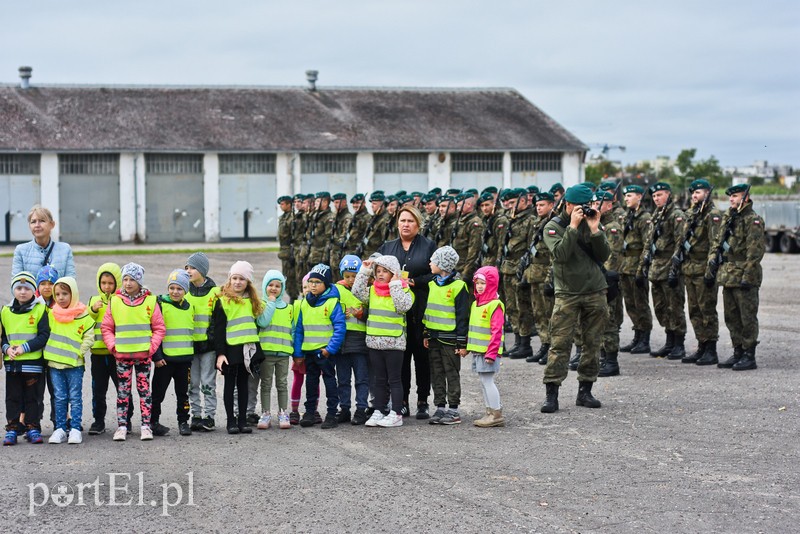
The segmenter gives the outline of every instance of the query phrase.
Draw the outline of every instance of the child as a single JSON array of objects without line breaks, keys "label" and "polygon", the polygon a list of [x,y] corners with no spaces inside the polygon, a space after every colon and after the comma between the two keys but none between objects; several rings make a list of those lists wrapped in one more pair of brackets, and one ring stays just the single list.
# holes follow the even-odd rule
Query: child
[{"label": "child", "polygon": [[[84,354],[89,353],[94,341],[94,321],[87,312],[87,307],[79,301],[77,282],[71,277],[64,277],[57,280],[54,286],[54,306],[49,314],[50,336],[44,350],[44,357],[48,364],[55,400],[55,429],[48,442],[54,444],[59,444],[67,440],[69,444],[78,444],[82,442],[82,386],[84,371]],[[67,429],[67,412],[71,412],[70,429]]]},{"label": "child", "polygon": [[125,441],[129,429],[128,422],[128,407],[132,400],[133,374],[135,373],[136,388],[139,395],[142,423],[140,440],[153,440],[153,434],[150,426],[152,402],[149,375],[152,358],[164,338],[165,330],[163,318],[155,297],[142,284],[145,268],[135,263],[128,263],[122,269],[122,286],[111,298],[101,325],[103,340],[109,351],[115,357],[118,380],[117,413],[118,427],[113,437],[113,441]]},{"label": "child", "polygon": [[294,308],[286,303],[283,298],[286,279],[280,271],[270,269],[265,275],[262,284],[265,309],[257,319],[260,343],[265,357],[260,369],[262,414],[258,422],[258,429],[268,429],[271,425],[271,391],[273,375],[275,380],[279,407],[278,422],[281,429],[291,428],[288,412],[288,386],[287,379],[292,350],[292,326],[294,319]]},{"label": "child", "polygon": [[[406,280],[402,278],[400,264],[395,256],[383,255],[363,262],[354,282],[352,292],[361,302],[368,304],[369,310],[366,333],[366,344],[369,349],[371,370],[373,374],[375,410],[365,426],[397,427],[402,426],[402,415],[398,412],[403,405],[403,389],[401,377],[404,353],[406,346],[406,312],[412,307],[414,298]],[[373,286],[368,287],[369,278],[374,274],[375,280]],[[393,409],[386,414],[390,395]]]},{"label": "child", "polygon": [[47,307],[50,309],[54,308],[55,302],[53,296],[53,288],[55,283],[59,277],[58,271],[53,267],[49,265],[45,265],[39,269],[36,279],[37,287],[37,293],[42,299]]},{"label": "child", "polygon": [[323,264],[316,264],[309,273],[308,281],[309,291],[300,305],[300,309],[296,322],[294,340],[294,357],[304,359],[306,374],[306,410],[300,422],[301,427],[308,427],[314,425],[319,396],[319,380],[321,374],[325,385],[327,400],[327,414],[320,428],[329,429],[337,427],[336,411],[339,401],[335,372],[335,358],[343,343],[346,329],[345,320],[339,301],[339,292],[332,282],[330,267]]},{"label": "child", "polygon": [[342,278],[337,284],[342,309],[345,315],[346,325],[346,333],[342,353],[338,356],[336,366],[339,389],[340,412],[336,415],[338,423],[345,423],[351,420],[351,374],[355,376],[356,409],[351,421],[352,425],[362,425],[369,419],[366,413],[369,391],[368,348],[366,344],[366,310],[360,301],[353,296],[351,289],[357,273],[362,265],[361,259],[354,255],[347,255],[341,261],[339,267]]},{"label": "child", "polygon": [[474,421],[474,425],[480,427],[504,426],[504,419],[498,390],[494,382],[494,376],[500,369],[499,359],[503,351],[504,335],[504,306],[498,297],[499,274],[496,267],[486,266],[478,269],[473,277],[475,301],[471,306],[467,350],[473,354],[472,370],[479,374],[486,407],[486,415],[481,419]]},{"label": "child", "polygon": [[[291,403],[291,411],[289,415],[291,425],[298,425],[300,421],[299,407],[303,385],[305,380],[305,361],[300,358],[292,358],[291,367],[293,378],[290,401]],[[302,279],[301,283],[302,291],[302,295],[292,303],[294,320],[293,325],[293,340],[294,338],[294,329],[296,325],[296,321],[299,314],[300,306],[304,299],[305,295],[309,292],[308,279],[308,272]],[[322,419],[315,405],[314,418],[314,424],[322,424]]]},{"label": "child", "polygon": [[[91,435],[97,435],[105,432],[105,418],[107,410],[106,395],[110,378],[116,390],[118,390],[118,379],[116,371],[116,362],[103,341],[101,326],[104,317],[111,297],[121,285],[121,268],[115,263],[104,263],[98,268],[97,279],[98,295],[90,297],[87,305],[89,316],[95,321],[94,328],[94,343],[91,350],[92,405],[94,421],[87,432]],[[133,410],[133,404],[129,403],[127,411],[126,428],[129,428]]]},{"label": "child", "polygon": [[194,319],[195,327],[194,338],[194,356],[192,361],[189,393],[192,415],[190,430],[210,432],[215,429],[215,416],[217,404],[216,387],[216,358],[213,335],[214,329],[211,318],[219,290],[214,281],[208,277],[209,261],[205,253],[197,252],[189,257],[184,268],[188,273],[191,284],[186,299],[194,306],[195,315]]},{"label": "child", "polygon": [[[245,261],[237,261],[231,267],[227,281],[220,291],[220,295],[215,304],[212,316],[214,324],[214,340],[217,356],[216,367],[224,376],[224,402],[227,418],[227,430],[228,434],[251,433],[252,429],[247,425],[246,416],[248,400],[248,375],[254,373],[263,356],[260,346],[255,319],[263,311],[263,305],[253,284],[253,269],[251,264]],[[234,414],[234,387],[238,393],[238,421]]]},{"label": "child", "polygon": [[[423,320],[425,327],[423,334],[423,345],[429,349],[432,385],[434,394],[434,404],[438,407],[428,423],[448,425],[459,424],[461,420],[458,410],[461,392],[460,381],[461,358],[466,356],[466,346],[469,320],[470,300],[465,281],[456,278],[455,268],[459,260],[457,252],[451,246],[445,246],[438,249],[432,254],[430,262],[431,272],[436,276],[429,283],[429,294]],[[449,403],[449,409],[444,408]]]},{"label": "child", "polygon": [[185,297],[189,289],[190,281],[187,270],[177,269],[170,274],[167,281],[168,294],[159,296],[157,300],[162,314],[166,331],[159,351],[154,355],[153,396],[151,427],[155,436],[163,436],[169,432],[169,428],[160,423],[161,407],[171,380],[173,380],[177,403],[176,411],[180,436],[188,436],[192,434],[189,422],[189,402],[188,393],[191,367],[194,353],[193,343],[194,321],[195,314],[193,306]]},{"label": "child", "polygon": [[49,321],[45,306],[41,298],[35,296],[36,280],[31,273],[23,271],[13,277],[11,286],[14,297],[10,305],[4,306],[0,312],[0,340],[6,373],[6,389],[5,393],[7,424],[3,445],[9,446],[16,445],[21,409],[25,407],[26,426],[30,443],[42,444],[40,421],[42,414],[45,383],[43,349],[47,342],[50,332]]}]

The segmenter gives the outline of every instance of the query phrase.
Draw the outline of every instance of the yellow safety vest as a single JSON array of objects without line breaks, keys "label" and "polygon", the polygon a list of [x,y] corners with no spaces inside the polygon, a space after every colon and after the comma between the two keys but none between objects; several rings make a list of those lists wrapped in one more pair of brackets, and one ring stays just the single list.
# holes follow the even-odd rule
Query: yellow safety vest
[{"label": "yellow safety vest", "polygon": [[241,298],[241,303],[236,303],[228,298],[222,297],[220,301],[227,318],[226,335],[226,343],[229,345],[243,345],[247,343],[256,343],[259,341],[255,319],[253,315],[251,302],[250,298]]},{"label": "yellow safety vest", "polygon": [[289,354],[293,354],[292,330],[292,326],[294,318],[294,307],[288,305],[283,308],[276,308],[272,316],[270,324],[265,328],[259,329],[258,334],[262,349],[266,352],[275,352]]},{"label": "yellow safety vest", "polygon": [[155,295],[148,295],[141,304],[134,306],[128,305],[120,296],[115,294],[111,300],[111,311],[115,326],[115,350],[119,353],[125,353],[148,352],[150,348],[150,342],[152,335],[151,320],[154,309],[157,305]]},{"label": "yellow safety vest", "polygon": [[194,354],[193,340],[194,322],[195,315],[193,306],[189,302],[189,307],[185,310],[177,307],[170,303],[162,303],[161,310],[164,320],[166,332],[162,342],[162,348],[163,352],[166,357],[174,357],[185,356]]},{"label": "yellow safety vest", "polygon": [[[375,291],[374,287],[370,287],[369,300],[369,315],[367,321],[367,325],[366,334],[372,336],[399,337],[405,334],[406,324],[406,318],[405,313],[397,313],[391,296],[379,296]],[[413,303],[414,296],[409,287],[404,287],[403,291],[411,294]]]},{"label": "yellow safety vest", "polygon": [[302,352],[308,352],[318,350],[326,347],[333,334],[333,325],[330,319],[331,314],[335,306],[340,306],[340,301],[336,298],[328,298],[322,305],[313,307],[304,299],[300,305],[300,312],[302,317],[303,333],[303,341],[301,347]]},{"label": "yellow safety vest", "polygon": [[[340,301],[343,313],[346,312],[346,308],[363,308],[363,303],[355,297],[349,289],[338,283],[336,286],[340,294]],[[350,316],[352,317],[346,317],[346,329],[349,331],[353,331],[366,332],[366,321]]]},{"label": "yellow safety vest", "polygon": [[[474,301],[471,306],[468,335],[467,350],[481,354],[486,353],[491,337],[491,319],[498,306],[504,311],[504,305],[500,300],[496,299],[478,307]],[[504,336],[503,332],[501,339],[498,355],[503,354]]]},{"label": "yellow safety vest", "polygon": [[51,313],[49,320],[50,328],[50,336],[43,352],[46,360],[77,367],[84,366],[84,356],[81,352],[81,346],[85,332],[94,328],[94,322],[88,314],[78,318],[68,323],[59,323]]},{"label": "yellow safety vest", "polygon": [[[0,321],[2,321],[2,328],[11,346],[18,346],[30,341],[36,337],[38,330],[38,324],[47,309],[43,304],[36,303],[31,310],[23,314],[16,314],[12,312],[8,306],[4,306],[0,314]],[[15,358],[15,361],[25,361],[36,360],[42,358],[42,349],[36,351],[25,353]],[[8,356],[4,354],[4,360],[10,361]]]},{"label": "yellow safety vest", "polygon": [[208,340],[208,329],[215,302],[219,295],[220,291],[219,287],[213,287],[206,296],[196,296],[186,293],[185,297],[194,308],[194,326],[193,341],[199,342]]},{"label": "yellow safety vest", "polygon": [[455,299],[459,292],[465,290],[466,286],[465,282],[461,280],[456,280],[445,286],[440,286],[433,280],[429,282],[429,294],[427,304],[423,318],[424,325],[430,330],[450,332],[455,330],[456,322]]},{"label": "yellow safety vest", "polygon": [[108,304],[99,296],[91,296],[87,305],[90,310],[94,302],[101,300],[102,304],[97,313],[97,319],[94,325],[94,333],[95,341],[91,348],[91,352],[95,354],[110,354],[104,342],[102,337],[101,324],[107,310]]}]

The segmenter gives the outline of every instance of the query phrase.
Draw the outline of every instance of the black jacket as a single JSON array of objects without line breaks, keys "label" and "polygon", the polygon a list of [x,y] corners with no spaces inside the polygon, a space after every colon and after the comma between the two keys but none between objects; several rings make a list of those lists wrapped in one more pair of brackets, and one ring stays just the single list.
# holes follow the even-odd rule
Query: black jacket
[{"label": "black jacket", "polygon": [[427,304],[428,283],[434,276],[431,272],[429,263],[432,255],[436,248],[436,244],[431,240],[418,234],[412,242],[408,252],[404,250],[400,239],[389,241],[379,247],[378,252],[384,255],[391,255],[397,258],[402,269],[409,273],[409,279],[415,282],[411,288],[415,298],[414,304],[406,315],[408,323],[418,325],[422,324],[422,317]]}]

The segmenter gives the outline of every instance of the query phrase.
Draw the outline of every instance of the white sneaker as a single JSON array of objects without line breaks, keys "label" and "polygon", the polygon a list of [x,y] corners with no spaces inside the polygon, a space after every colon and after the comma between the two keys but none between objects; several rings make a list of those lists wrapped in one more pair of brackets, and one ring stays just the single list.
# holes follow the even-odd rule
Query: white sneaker
[{"label": "white sneaker", "polygon": [[271,428],[271,416],[269,412],[264,412],[258,421],[257,428],[262,430]]},{"label": "white sneaker", "polygon": [[381,420],[385,417],[380,410],[375,410],[370,418],[366,421],[365,426],[370,427],[374,427],[378,426]]},{"label": "white sneaker", "polygon": [[279,423],[279,428],[283,429],[287,429],[291,428],[291,425],[289,416],[285,410],[281,410],[278,417]]},{"label": "white sneaker", "polygon": [[403,420],[402,416],[394,411],[390,411],[388,415],[380,419],[377,423],[378,426],[383,427],[399,427],[403,425]]},{"label": "white sneaker", "polygon": [[48,440],[48,443],[53,444],[59,444],[63,443],[67,440],[67,436],[66,432],[62,429],[58,427],[53,433]]},{"label": "white sneaker", "polygon": [[141,435],[140,438],[143,441],[149,440],[153,440],[153,433],[150,427],[148,426],[142,426],[140,432]]},{"label": "white sneaker", "polygon": [[76,428],[72,428],[69,433],[68,442],[70,444],[78,444],[82,443],[82,435],[81,431]]},{"label": "white sneaker", "polygon": [[127,427],[125,426],[119,426],[117,430],[115,432],[113,436],[113,441],[125,441],[127,436]]}]

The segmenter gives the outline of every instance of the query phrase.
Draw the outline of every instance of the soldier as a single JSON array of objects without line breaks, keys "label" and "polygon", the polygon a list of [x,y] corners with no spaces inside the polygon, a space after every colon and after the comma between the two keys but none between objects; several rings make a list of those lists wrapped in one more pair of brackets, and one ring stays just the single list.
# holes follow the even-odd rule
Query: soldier
[{"label": "soldier", "polygon": [[[397,224],[396,223],[398,211],[400,204],[400,197],[396,195],[391,195],[386,198],[387,203],[386,210],[389,215],[389,221],[385,227],[384,226],[383,243],[398,238]],[[399,191],[405,195],[405,191]]]},{"label": "soldier", "polygon": [[308,221],[306,209],[307,205],[305,201],[306,197],[303,193],[294,195],[294,203],[295,211],[293,220],[294,224],[293,239],[292,244],[293,246],[294,260],[295,287],[297,291],[293,298],[298,296],[302,287],[302,279],[308,271],[306,267],[303,251],[306,245],[305,237]]},{"label": "soldier", "polygon": [[582,206],[592,201],[595,196],[589,187],[579,184],[569,188],[564,195],[565,204],[560,213],[545,225],[544,240],[553,257],[555,294],[555,301],[550,326],[551,346],[543,380],[546,387],[546,399],[541,408],[542,413],[552,413],[558,410],[558,389],[568,373],[568,362],[576,324],[580,322],[583,329],[584,343],[578,370],[579,389],[575,405],[598,409],[602,403],[593,397],[591,391],[599,370],[599,354],[601,337],[606,325],[607,311],[607,283],[600,265],[610,257],[610,248],[604,232],[600,228],[600,213],[595,213],[591,218],[584,213]]},{"label": "soldier", "polygon": [[535,204],[535,197],[540,191],[538,187],[534,185],[531,185],[526,188],[528,199],[529,205],[534,206]]},{"label": "soldier", "polygon": [[497,266],[498,260],[501,250],[500,244],[507,224],[507,220],[494,194],[489,191],[484,191],[479,198],[479,206],[483,217],[484,229],[482,251],[480,257],[480,266]]},{"label": "soldier", "polygon": [[759,289],[762,282],[762,269],[760,264],[764,254],[764,220],[754,212],[748,184],[740,184],[728,188],[725,193],[730,196],[730,207],[723,217],[720,234],[710,251],[705,276],[706,287],[715,287],[715,279],[723,288],[724,317],[734,349],[733,355],[727,360],[718,364],[718,368],[731,368],[736,371],[756,369],[755,348],[758,343],[759,325],[758,321]]},{"label": "soldier", "polygon": [[[343,255],[342,253],[343,245],[347,238],[347,234],[350,227],[350,222],[353,216],[348,209],[346,194],[342,193],[337,193],[332,196],[333,201],[334,213],[333,225],[331,231],[331,239],[327,245],[328,251],[326,254],[327,264],[330,266],[338,266]],[[334,281],[338,281],[341,277],[338,268],[332,268],[331,273]]]},{"label": "soldier", "polygon": [[535,325],[542,345],[537,352],[526,358],[529,363],[536,362],[546,365],[550,346],[550,319],[552,314],[554,302],[554,296],[547,288],[548,284],[552,287],[551,273],[552,257],[543,240],[545,226],[553,214],[555,204],[552,194],[546,192],[535,195],[537,217],[530,225],[527,240],[530,244],[530,264],[525,274],[530,285],[530,295]]},{"label": "soldier", "polygon": [[315,194],[315,209],[309,231],[307,233],[307,240],[309,249],[308,264],[312,266],[323,263],[327,260],[326,255],[326,250],[329,251],[329,245],[331,241],[331,231],[333,227],[333,221],[335,217],[330,208],[330,202],[331,198],[328,192],[322,191]]},{"label": "soldier", "polygon": [[553,195],[556,205],[560,202],[563,195],[565,191],[564,188],[559,181],[551,186],[549,192]]},{"label": "soldier", "polygon": [[[611,202],[613,214],[616,217],[621,229],[624,225],[626,210],[621,205],[618,198],[614,197]],[[616,192],[618,185],[615,181],[603,181],[598,188],[601,191]]]},{"label": "soldier", "polygon": [[358,255],[363,258],[367,258],[376,251],[385,241],[385,235],[387,231],[387,227],[392,219],[386,209],[386,198],[383,191],[376,191],[371,194],[369,199],[371,203],[373,214],[368,225],[360,248],[363,248]]},{"label": "soldier", "polygon": [[694,353],[683,358],[682,363],[694,363],[698,365],[711,365],[719,363],[716,346],[719,335],[718,315],[716,310],[718,297],[716,287],[712,289],[706,288],[703,281],[708,256],[711,245],[718,236],[722,214],[714,205],[713,201],[710,197],[712,188],[709,182],[700,178],[691,183],[689,189],[692,201],[691,214],[686,219],[678,252],[673,256],[668,281],[668,285],[677,287],[678,272],[683,274],[687,293],[689,315],[697,340],[697,349]]},{"label": "soldier", "polygon": [[423,207],[423,225],[421,232],[424,237],[430,238],[436,231],[436,223],[438,222],[437,207],[437,195],[430,193],[426,193],[421,200]]},{"label": "soldier", "polygon": [[279,251],[278,256],[281,261],[282,271],[287,281],[286,293],[292,299],[296,298],[299,294],[299,290],[296,283],[294,249],[293,240],[295,225],[295,218],[292,209],[292,197],[288,196],[281,196],[277,200],[282,213],[278,221],[278,231]]},{"label": "soldier", "polygon": [[512,359],[524,359],[532,355],[532,349],[530,344],[534,326],[533,314],[529,290],[522,290],[518,288],[521,281],[517,274],[520,260],[528,249],[528,226],[535,216],[527,200],[527,191],[523,189],[514,189],[506,193],[506,199],[513,201],[509,214],[509,221],[504,240],[504,245],[500,267],[506,300],[506,313],[510,318],[515,339],[514,347],[505,355]]},{"label": "soldier", "polygon": [[484,224],[475,209],[475,197],[466,193],[459,210],[461,215],[451,247],[458,253],[459,260],[456,266],[456,270],[467,284],[471,295],[473,274],[477,269],[477,262],[482,249],[484,228]]},{"label": "soldier", "polygon": [[415,191],[410,194],[413,198],[413,206],[419,210],[423,210],[421,206],[423,193],[422,193],[418,191]]},{"label": "soldier", "polygon": [[645,284],[636,284],[636,275],[644,244],[645,235],[649,226],[650,214],[644,209],[642,201],[644,190],[640,185],[628,185],[623,189],[625,202],[628,210],[623,228],[623,258],[620,270],[620,286],[624,301],[624,306],[633,324],[634,337],[630,344],[620,347],[620,352],[629,352],[633,354],[650,354],[650,333],[652,329],[652,318],[649,302],[649,293]]},{"label": "soldier", "polygon": [[353,214],[345,234],[346,237],[341,255],[354,254],[365,235],[371,217],[365,205],[365,196],[359,193],[353,195],[350,202]]},{"label": "soldier", "polygon": [[652,197],[657,209],[654,215],[651,219],[638,269],[636,282],[640,284],[649,279],[654,310],[659,323],[666,331],[666,342],[661,348],[650,353],[653,357],[665,357],[671,360],[681,359],[686,355],[684,345],[686,330],[686,321],[684,312],[685,296],[683,277],[678,275],[674,288],[670,286],[667,279],[672,257],[680,246],[685,215],[672,201],[670,184],[659,182],[651,186]]},{"label": "soldier", "polygon": [[[618,359],[620,330],[623,320],[623,298],[620,292],[608,303],[608,315],[602,337],[602,346],[600,354],[600,367],[598,377],[616,376],[620,374]],[[614,203],[614,196],[613,191],[601,191],[598,195],[601,200],[595,208],[600,210],[601,216],[601,227],[605,234],[610,248],[610,254],[604,265],[607,272],[619,273],[622,264],[624,240],[622,225],[619,220]]]},{"label": "soldier", "polygon": [[457,197],[446,195],[440,197],[438,206],[439,212],[439,223],[433,238],[436,243],[438,248],[451,244],[450,243],[453,227],[458,219],[457,214]]}]

